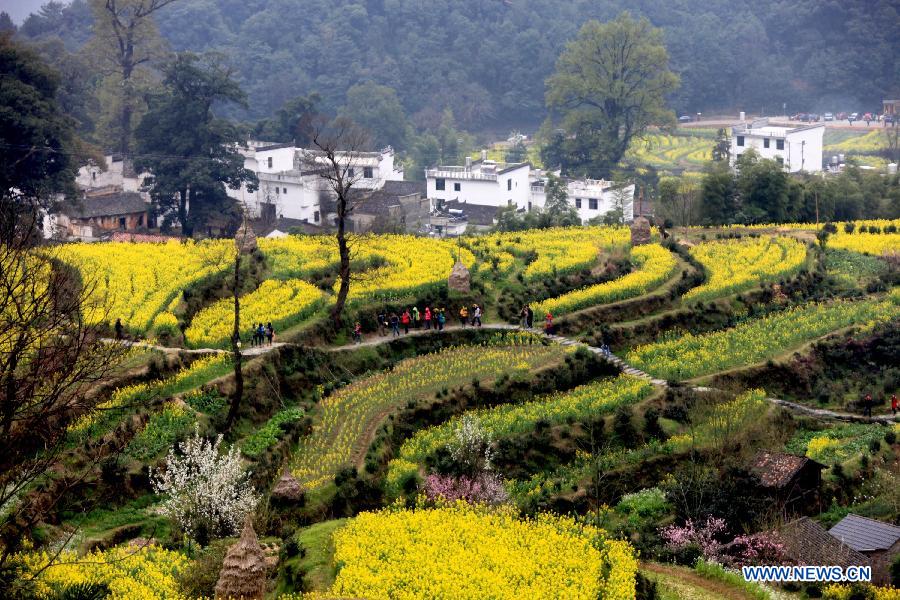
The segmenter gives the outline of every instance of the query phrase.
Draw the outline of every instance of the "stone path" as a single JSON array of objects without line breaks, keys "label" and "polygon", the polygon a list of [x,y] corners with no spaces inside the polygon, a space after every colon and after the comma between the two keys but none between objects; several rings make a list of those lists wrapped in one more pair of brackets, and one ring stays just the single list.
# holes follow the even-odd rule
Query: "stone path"
[{"label": "stone path", "polygon": [[[614,354],[567,337],[547,333],[540,329],[534,328],[526,330],[517,325],[496,323],[483,325],[483,330],[516,330],[527,331],[544,337],[563,346],[582,346],[622,369],[624,373],[650,381],[653,385],[663,388],[668,388],[668,381],[656,378],[643,371],[632,366]],[[897,421],[892,415],[879,415],[872,417],[814,408],[782,399],[769,397],[768,401],[791,411],[820,418],[849,422],[870,423],[875,422],[887,424]],[[352,350],[363,347],[370,347],[388,343],[396,339],[429,335],[440,335],[437,330],[414,329],[408,334],[403,334],[399,337],[389,335],[385,336],[369,335],[370,339],[357,343],[327,347],[327,351],[334,352]],[[181,352],[202,354],[217,353],[230,353],[230,350],[209,348],[197,349],[189,349],[159,346],[148,342],[115,340],[106,338],[106,342],[149,348],[165,352]],[[260,356],[282,347],[300,345],[290,342],[276,342],[270,345],[252,346],[242,351],[242,355],[246,357]],[[446,325],[443,331],[452,331],[475,328],[457,325]],[[716,389],[702,386],[691,386],[694,391],[702,392],[721,391]]]}]

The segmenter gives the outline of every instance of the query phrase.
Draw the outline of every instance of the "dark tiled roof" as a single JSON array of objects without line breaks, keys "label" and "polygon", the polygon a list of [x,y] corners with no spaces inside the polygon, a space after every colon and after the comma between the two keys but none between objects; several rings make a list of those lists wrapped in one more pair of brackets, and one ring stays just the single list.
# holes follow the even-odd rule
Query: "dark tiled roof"
[{"label": "dark tiled roof", "polygon": [[796,564],[804,566],[833,565],[844,567],[853,566],[869,566],[868,558],[852,548],[842,543],[819,524],[806,516],[784,525],[780,531],[780,537],[785,547],[785,553]]},{"label": "dark tiled roof", "polygon": [[385,181],[381,188],[373,192],[354,209],[354,213],[376,215],[384,213],[391,207],[399,206],[401,197],[416,195],[424,198],[426,194],[426,185],[424,181],[419,182],[413,181]]},{"label": "dark tiled roof", "polygon": [[105,217],[126,215],[145,212],[148,207],[138,192],[118,192],[116,193],[84,197],[66,208],[64,212],[71,217],[83,219],[94,217]]},{"label": "dark tiled roof", "polygon": [[832,528],[829,533],[836,538],[855,550],[862,552],[888,549],[900,539],[900,527],[884,522],[855,515],[849,514]]},{"label": "dark tiled roof", "polygon": [[443,203],[442,208],[444,211],[451,209],[458,210],[462,210],[468,220],[469,224],[475,225],[488,226],[494,225],[495,220],[500,209],[496,206],[484,205],[462,202],[455,200],[450,200]]},{"label": "dark tiled roof", "polygon": [[321,227],[298,219],[288,218],[280,218],[272,222],[264,223],[258,220],[250,223],[254,231],[259,237],[264,237],[276,230],[289,233],[291,229],[299,229],[302,233],[315,235],[325,232]]},{"label": "dark tiled roof", "polygon": [[498,174],[501,174],[515,170],[527,165],[530,166],[530,163],[505,163],[507,164],[498,165],[499,171],[498,169]]},{"label": "dark tiled roof", "polygon": [[751,469],[758,477],[763,487],[780,488],[788,484],[807,463],[819,464],[806,457],[777,452],[760,451],[754,459]]}]

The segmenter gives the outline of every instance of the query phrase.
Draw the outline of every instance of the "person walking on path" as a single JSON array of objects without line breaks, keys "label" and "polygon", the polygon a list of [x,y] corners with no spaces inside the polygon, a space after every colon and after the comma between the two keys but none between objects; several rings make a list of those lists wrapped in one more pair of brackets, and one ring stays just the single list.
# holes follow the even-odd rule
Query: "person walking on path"
[{"label": "person walking on path", "polygon": [[123,335],[123,326],[120,318],[117,318],[114,326],[115,332],[115,336],[116,340],[122,340],[124,336]]},{"label": "person walking on path", "polygon": [[391,313],[389,318],[389,322],[391,329],[392,333],[392,337],[400,337],[399,326],[400,322],[398,317],[395,313]]},{"label": "person walking on path", "polygon": [[275,331],[271,323],[272,322],[268,322],[265,329],[265,333],[268,345],[272,345],[275,335]]},{"label": "person walking on path", "polygon": [[863,414],[868,417],[872,417],[872,409],[873,403],[871,394],[866,394],[866,395],[863,401]]},{"label": "person walking on path", "polygon": [[354,327],[353,332],[353,338],[356,344],[360,344],[362,340],[362,330],[361,323],[357,321]]},{"label": "person walking on path", "polygon": [[402,313],[401,319],[404,329],[404,334],[409,334],[409,331],[411,320],[410,312],[408,308]]},{"label": "person walking on path", "polygon": [[478,304],[474,304],[473,312],[472,324],[473,326],[482,327],[482,310]]},{"label": "person walking on path", "polygon": [[459,314],[461,326],[465,327],[468,321],[468,315],[469,317],[468,309],[464,304],[460,309]]},{"label": "person walking on path", "polygon": [[526,328],[529,329],[533,328],[534,314],[533,310],[531,309],[530,305],[526,305],[527,316],[526,317]]},{"label": "person walking on path", "polygon": [[891,399],[891,410],[893,415],[896,416],[900,410],[900,405],[898,405],[898,399],[896,394],[892,394]]},{"label": "person walking on path", "polygon": [[439,331],[443,331],[444,325],[446,321],[445,309],[441,308],[438,312],[437,319],[437,326]]},{"label": "person walking on path", "polygon": [[553,333],[553,317],[551,313],[547,311],[545,318],[545,327],[544,325],[545,333],[549,335]]},{"label": "person walking on path", "polygon": [[419,328],[420,316],[420,312],[417,306],[413,306],[411,314],[412,318],[412,323],[414,328],[417,329]]},{"label": "person walking on path", "polygon": [[387,335],[387,319],[384,309],[376,315],[377,329],[378,335],[383,337]]},{"label": "person walking on path", "polygon": [[523,305],[521,309],[519,314],[520,318],[520,328],[527,328],[527,305]]},{"label": "person walking on path", "polygon": [[432,323],[432,314],[430,306],[426,305],[424,312],[424,321],[425,329],[430,331]]}]

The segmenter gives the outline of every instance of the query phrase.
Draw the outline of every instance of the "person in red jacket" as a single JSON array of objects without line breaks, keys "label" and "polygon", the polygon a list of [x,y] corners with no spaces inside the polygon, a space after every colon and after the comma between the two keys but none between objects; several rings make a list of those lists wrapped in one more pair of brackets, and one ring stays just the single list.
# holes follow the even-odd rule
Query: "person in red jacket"
[{"label": "person in red jacket", "polygon": [[900,410],[900,406],[898,406],[898,399],[896,394],[892,394],[891,399],[891,406],[892,414],[896,416],[898,414],[898,410]]},{"label": "person in red jacket", "polygon": [[424,322],[426,330],[430,330],[432,322],[432,314],[430,306],[426,306],[424,312]]},{"label": "person in red jacket", "polygon": [[409,309],[406,309],[403,313],[401,317],[401,322],[404,328],[404,333],[407,334],[409,333],[409,328],[411,321],[411,317]]}]

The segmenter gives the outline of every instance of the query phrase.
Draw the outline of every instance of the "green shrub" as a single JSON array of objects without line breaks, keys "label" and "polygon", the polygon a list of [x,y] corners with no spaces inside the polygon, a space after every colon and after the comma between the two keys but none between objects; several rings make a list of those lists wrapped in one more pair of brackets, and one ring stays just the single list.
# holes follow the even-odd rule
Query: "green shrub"
[{"label": "green shrub", "polygon": [[284,432],[284,426],[294,421],[300,420],[303,415],[302,409],[295,407],[291,407],[280,411],[271,417],[267,423],[247,438],[246,438],[241,446],[242,453],[249,457],[254,458],[260,455],[277,443]]},{"label": "green shrub", "polygon": [[162,411],[151,416],[143,430],[134,437],[126,448],[125,454],[139,461],[147,461],[163,455],[187,432],[188,428],[195,420],[194,412],[179,405],[170,403],[165,406]]},{"label": "green shrub", "polygon": [[219,414],[227,405],[227,399],[220,394],[215,390],[206,390],[198,389],[185,394],[184,399],[187,404],[196,411],[211,415]]}]

